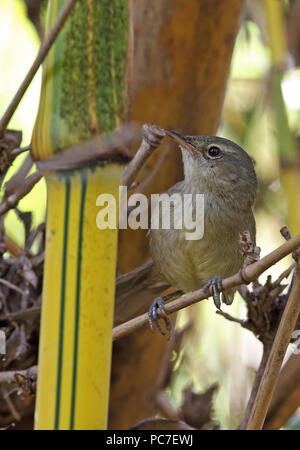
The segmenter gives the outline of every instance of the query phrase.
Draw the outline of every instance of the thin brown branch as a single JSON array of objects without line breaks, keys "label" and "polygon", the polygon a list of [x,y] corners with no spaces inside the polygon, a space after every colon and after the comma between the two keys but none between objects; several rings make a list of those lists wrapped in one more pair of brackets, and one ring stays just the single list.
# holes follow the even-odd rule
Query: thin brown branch
[{"label": "thin brown branch", "polygon": [[[251,393],[244,416],[239,428],[244,429],[251,425],[251,421],[253,416],[253,412],[256,404],[258,400],[259,391],[264,382],[264,377],[266,376],[267,366],[271,357],[271,352],[274,346],[272,343],[278,334],[279,329],[281,321],[278,326],[278,327],[275,331],[275,336],[271,339],[262,339],[263,345],[263,355],[252,389]],[[292,254],[296,262],[295,262],[284,272],[281,275],[273,284],[279,287],[282,280],[289,275],[292,269],[298,267],[298,258],[297,260],[298,249],[295,249]],[[292,238],[287,227],[283,226],[280,231],[283,237],[288,241]],[[262,416],[264,414],[263,421],[264,422],[266,414],[268,410],[268,406],[266,406],[265,414],[263,411],[259,411]],[[293,285],[293,280],[287,295],[288,297],[287,301],[289,301],[290,292]],[[272,366],[270,370],[275,370]],[[271,401],[271,397],[267,400]],[[279,372],[281,363],[278,369]],[[296,323],[297,318],[296,316],[295,323]],[[284,355],[283,353],[282,360],[283,360]],[[248,308],[250,306],[248,302]],[[286,311],[286,305],[285,308]]]},{"label": "thin brown branch", "polygon": [[257,280],[253,283],[251,291],[246,285],[241,285],[238,289],[247,306],[247,320],[241,320],[221,311],[216,312],[227,319],[238,323],[243,327],[251,331],[264,345],[268,345],[273,342],[287,298],[287,294],[282,294],[288,284],[282,284],[283,279],[289,276],[290,272],[295,268],[296,264],[295,262],[286,270],[273,282],[270,274],[263,285]]},{"label": "thin brown branch", "polygon": [[[234,287],[238,287],[246,281],[250,283],[255,280],[265,271],[289,254],[294,250],[300,246],[300,233],[293,238],[286,242],[276,249],[258,261],[243,268],[239,272],[232,276],[222,280],[222,290],[226,290]],[[165,311],[170,314],[207,298],[209,294],[201,289],[187,294],[165,305]],[[118,326],[113,329],[113,340],[116,340],[131,333],[137,329],[148,323],[148,314],[146,313]],[[161,317],[160,312],[159,315]]]},{"label": "thin brown branch", "polygon": [[5,184],[4,197],[7,198],[18,190],[23,183],[28,174],[32,168],[33,166],[33,161],[30,155],[31,154],[28,154],[17,171]]},{"label": "thin brown branch", "polygon": [[[293,331],[300,312],[300,272],[298,267],[295,271],[293,281],[292,288],[285,308],[269,355],[253,404],[249,416],[244,428],[249,430],[262,429],[265,419],[272,397],[286,351],[289,344],[291,335]],[[289,243],[293,240],[291,239],[286,243]]]},{"label": "thin brown branch", "polygon": [[10,393],[8,392],[7,391],[3,385],[1,389],[3,398],[5,400],[9,410],[16,421],[20,421],[21,420],[21,416],[15,407],[15,406],[10,397]]},{"label": "thin brown branch", "polygon": [[0,315],[0,320],[6,320],[16,321],[27,320],[31,320],[40,315],[41,311],[41,306],[37,306],[29,308],[10,313],[6,313],[5,315]]},{"label": "thin brown branch", "polygon": [[44,60],[48,52],[58,35],[77,0],[67,0],[60,12],[55,23],[47,36],[41,45],[37,56],[12,100],[5,112],[0,121],[0,136],[2,136],[7,126],[18,106],[21,100],[38,69],[41,64]]},{"label": "thin brown branch", "polygon": [[5,243],[7,251],[12,255],[16,257],[19,256],[22,252],[23,251],[21,247],[12,239],[8,236],[6,234],[5,239]]},{"label": "thin brown branch", "polygon": [[225,312],[221,310],[217,310],[216,313],[222,316],[228,320],[239,324],[244,327],[246,323],[247,322],[243,319],[240,319],[236,318]]},{"label": "thin brown branch", "polygon": [[16,148],[12,150],[11,150],[10,154],[12,157],[16,157],[23,153],[31,150],[31,145],[28,145],[28,146]]},{"label": "thin brown branch", "polygon": [[141,145],[134,157],[125,169],[123,179],[123,185],[130,187],[135,180],[139,172],[153,152],[160,144],[161,140],[165,135],[165,132],[160,128],[152,124],[143,124],[143,137]]},{"label": "thin brown branch", "polygon": [[23,290],[19,288],[19,287],[8,281],[2,278],[0,278],[0,284],[4,284],[5,285],[11,289],[12,289],[20,293],[21,294],[23,294]]},{"label": "thin brown branch", "polygon": [[140,128],[133,124],[126,124],[120,128],[104,135],[98,136],[65,149],[63,152],[57,152],[52,157],[43,160],[35,161],[36,167],[40,172],[74,170],[79,169],[88,165],[95,164],[99,162],[117,162],[121,164],[126,164],[132,159],[127,147],[140,138]]},{"label": "thin brown branch", "polygon": [[11,383],[16,383],[16,375],[20,375],[27,378],[36,378],[38,369],[38,366],[33,366],[25,370],[12,370],[10,371],[0,372],[0,384],[6,383],[10,384]]},{"label": "thin brown branch", "polygon": [[292,271],[296,268],[297,265],[296,262],[292,262],[290,266],[280,275],[276,281],[278,284],[279,285],[283,279],[288,278],[288,277]]},{"label": "thin brown branch", "polygon": [[38,181],[42,178],[42,174],[40,172],[36,171],[25,179],[24,183],[20,186],[19,190],[11,195],[0,204],[0,215],[5,214],[7,211],[16,207],[21,199],[29,193]]}]

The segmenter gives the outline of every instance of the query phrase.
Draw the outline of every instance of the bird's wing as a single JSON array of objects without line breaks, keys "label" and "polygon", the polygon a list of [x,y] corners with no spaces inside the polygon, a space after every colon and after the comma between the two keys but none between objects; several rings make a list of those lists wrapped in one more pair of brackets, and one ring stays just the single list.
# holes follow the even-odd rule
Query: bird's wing
[{"label": "bird's wing", "polygon": [[171,286],[159,277],[156,271],[152,260],[148,260],[145,264],[126,274],[118,276],[116,283],[115,310],[115,315],[114,319],[115,325],[122,323],[134,317],[147,311],[154,299],[162,294],[162,293]]}]

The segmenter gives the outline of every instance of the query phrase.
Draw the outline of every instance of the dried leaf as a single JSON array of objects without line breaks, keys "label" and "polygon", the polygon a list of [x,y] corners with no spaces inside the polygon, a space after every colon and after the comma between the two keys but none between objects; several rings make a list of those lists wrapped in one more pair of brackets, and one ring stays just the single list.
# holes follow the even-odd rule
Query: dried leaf
[{"label": "dried leaf", "polygon": [[212,402],[213,395],[218,388],[218,384],[214,383],[205,392],[200,394],[194,393],[191,387],[186,388],[184,392],[184,402],[182,408],[182,412],[183,418],[185,422],[197,429],[200,429],[209,422],[211,422],[212,418],[213,407]]}]

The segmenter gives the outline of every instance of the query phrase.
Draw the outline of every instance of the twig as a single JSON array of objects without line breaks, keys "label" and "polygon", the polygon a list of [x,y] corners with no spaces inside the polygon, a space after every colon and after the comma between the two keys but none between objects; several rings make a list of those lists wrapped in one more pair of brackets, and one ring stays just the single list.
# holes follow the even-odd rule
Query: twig
[{"label": "twig", "polygon": [[67,0],[60,12],[55,23],[47,36],[41,45],[38,53],[32,65],[11,102],[5,112],[0,121],[0,136],[2,136],[7,126],[19,104],[28,87],[36,73],[39,67],[44,60],[48,52],[55,40],[58,35],[77,0]]},{"label": "twig", "polygon": [[15,208],[23,197],[28,194],[37,182],[42,178],[42,174],[40,172],[36,171],[25,179],[24,183],[21,185],[19,190],[11,195],[0,204],[0,215],[4,214],[5,213],[9,210]]},{"label": "twig", "polygon": [[[4,431],[9,430],[15,427],[16,426],[15,422],[13,422],[8,425],[4,427],[2,427],[1,426],[0,431]],[[13,417],[12,418],[13,420]]]},{"label": "twig", "polygon": [[9,394],[3,385],[1,389],[3,397],[3,398],[6,402],[9,410],[16,421],[20,421],[21,420],[21,416],[15,407],[10,397],[10,392]]},{"label": "twig", "polygon": [[5,243],[7,251],[12,255],[16,257],[21,255],[20,254],[22,253],[23,249],[12,239],[8,236],[6,234],[5,239]]},{"label": "twig", "polygon": [[30,155],[31,154],[28,154],[17,171],[5,184],[4,193],[4,197],[7,198],[18,190],[28,175],[33,166],[33,161]]},{"label": "twig", "polygon": [[40,315],[41,311],[41,306],[33,306],[35,307],[28,308],[24,310],[19,310],[15,312],[9,313],[4,314],[6,315],[0,315],[0,320],[4,320],[17,321],[32,319],[36,316]]},{"label": "twig", "polygon": [[9,287],[9,288],[14,290],[20,293],[21,294],[23,294],[23,290],[19,288],[19,287],[8,281],[2,278],[0,278],[0,284],[3,284]]},{"label": "twig", "polygon": [[31,150],[31,145],[23,147],[20,148],[16,148],[10,151],[10,156],[15,157],[16,157],[23,153]]},{"label": "twig", "polygon": [[264,285],[261,285],[258,280],[253,283],[251,292],[246,285],[242,285],[237,289],[246,303],[248,312],[246,320],[241,320],[231,316],[223,311],[215,311],[227,319],[240,324],[243,328],[250,330],[264,345],[268,345],[273,342],[288,295],[282,293],[288,285],[281,284],[282,280],[288,277],[291,271],[297,266],[295,262],[286,270],[273,282],[269,274]]},{"label": "twig", "polygon": [[137,175],[147,160],[151,155],[154,150],[160,145],[161,139],[165,136],[165,132],[160,128],[152,124],[143,124],[143,137],[141,145],[139,149],[132,160],[125,169],[123,179],[123,185],[130,187],[133,182],[134,182]]},{"label": "twig", "polygon": [[[293,256],[296,260],[297,264],[293,278],[291,288],[288,294],[288,299],[280,321],[278,329],[273,343],[270,349],[264,349],[264,356],[263,360],[267,359],[266,364],[261,363],[263,373],[261,374],[252,391],[252,398],[249,399],[252,403],[246,411],[242,429],[254,430],[255,429],[262,429],[272,398],[274,390],[286,351],[290,341],[291,335],[295,327],[300,311],[300,276],[298,252],[296,247],[293,251]],[[288,243],[292,241],[290,233],[286,227],[282,227],[281,233]]]},{"label": "twig", "polygon": [[[300,233],[293,238],[286,242],[276,249],[258,261],[241,269],[239,272],[232,276],[222,280],[222,290],[226,290],[257,279],[261,274],[286,256],[300,246]],[[177,311],[207,298],[209,294],[201,289],[187,294],[165,305],[165,311],[169,314]],[[146,313],[130,320],[118,326],[113,329],[113,341],[131,333],[135,330],[141,327],[148,322],[148,314]]]},{"label": "twig", "polygon": [[125,124],[122,128],[115,130],[110,133],[96,137],[72,146],[54,154],[51,158],[35,161],[36,167],[40,172],[73,170],[99,163],[100,162],[117,162],[126,164],[131,160],[131,156],[128,151],[127,146],[135,141],[140,135],[140,129],[134,124]]},{"label": "twig", "polygon": [[286,350],[289,344],[291,335],[294,329],[300,310],[300,304],[299,300],[300,296],[300,275],[299,268],[297,268],[294,275],[292,288],[285,308],[266,364],[249,416],[244,428],[249,430],[262,429],[264,422],[272,397]]},{"label": "twig", "polygon": [[14,370],[10,371],[0,372],[0,384],[6,383],[10,384],[11,383],[16,383],[16,375],[20,375],[25,377],[28,378],[35,378],[37,375],[38,366],[33,366],[25,370]]},{"label": "twig", "polygon": [[245,320],[236,318],[225,312],[221,310],[217,310],[216,313],[222,316],[228,320],[239,324],[244,327],[246,322]]}]

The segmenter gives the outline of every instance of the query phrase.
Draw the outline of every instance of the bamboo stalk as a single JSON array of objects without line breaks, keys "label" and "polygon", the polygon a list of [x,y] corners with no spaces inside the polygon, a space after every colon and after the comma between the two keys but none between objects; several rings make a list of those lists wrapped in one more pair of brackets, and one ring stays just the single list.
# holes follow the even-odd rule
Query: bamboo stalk
[{"label": "bamboo stalk", "polygon": [[[286,194],[287,202],[287,216],[286,221],[293,235],[300,230],[300,211],[298,207],[298,199],[300,186],[299,181],[299,171],[296,163],[297,157],[297,152],[296,143],[289,126],[287,113],[281,89],[281,84],[285,70],[288,51],[285,28],[283,6],[281,1],[268,0],[264,0],[271,52],[272,67],[271,71],[272,97],[274,116],[275,121],[279,154],[281,161],[281,172],[280,176],[281,182]],[[283,164],[286,162],[290,164]]]},{"label": "bamboo stalk", "polygon": [[243,419],[239,427],[239,429],[245,429],[247,426],[253,407],[256,397],[257,391],[261,382],[268,360],[271,350],[271,345],[269,344],[264,344],[263,347],[263,353],[261,361],[258,370],[257,370],[254,382],[252,386],[251,392],[247,405],[243,418]]},{"label": "bamboo stalk", "polygon": [[295,351],[289,358],[280,372],[279,378],[272,399],[266,419],[264,423],[264,429],[279,429],[286,424],[289,419],[296,411],[300,405],[300,368],[298,351]]},{"label": "bamboo stalk", "polygon": [[[106,193],[118,199],[118,189],[122,179],[124,166],[123,161],[119,158],[117,163],[92,163],[91,167],[46,173],[47,190],[48,196],[46,250],[44,277],[35,429],[106,429],[108,405],[111,351],[111,334],[114,305],[114,287],[118,229],[98,229],[96,225],[96,200],[99,194]],[[56,153],[80,143],[104,132],[110,132],[121,124],[126,115],[126,77],[128,50],[129,5],[127,1],[89,0],[83,2],[77,2],[69,19],[49,53],[44,65],[40,105],[32,139],[32,155],[36,160],[47,159]],[[50,0],[48,12],[48,28],[53,23],[63,4],[63,0]]]}]

